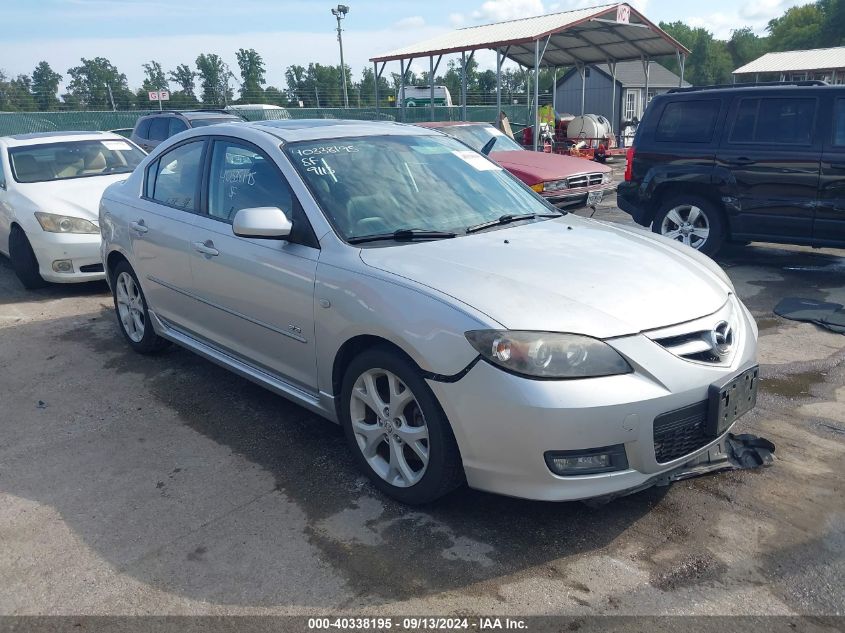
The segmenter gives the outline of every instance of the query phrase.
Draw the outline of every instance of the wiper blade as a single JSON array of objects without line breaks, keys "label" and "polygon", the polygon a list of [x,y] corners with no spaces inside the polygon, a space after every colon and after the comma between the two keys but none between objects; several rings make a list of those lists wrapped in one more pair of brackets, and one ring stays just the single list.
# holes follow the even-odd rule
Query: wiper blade
[{"label": "wiper blade", "polygon": [[497,219],[467,227],[465,232],[468,234],[486,229],[491,227],[503,225],[518,221],[539,218],[548,218],[559,217],[563,214],[551,213],[541,214],[533,213],[528,214],[516,215],[506,214],[501,216]]},{"label": "wiper blade", "polygon": [[355,244],[373,241],[405,241],[454,238],[457,234],[453,232],[419,229],[399,229],[391,233],[375,234],[351,237],[346,240],[349,244]]}]

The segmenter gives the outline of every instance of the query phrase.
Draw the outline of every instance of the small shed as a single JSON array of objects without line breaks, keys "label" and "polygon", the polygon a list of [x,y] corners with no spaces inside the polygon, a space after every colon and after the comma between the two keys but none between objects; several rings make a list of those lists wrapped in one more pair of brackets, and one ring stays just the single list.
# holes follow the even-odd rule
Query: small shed
[{"label": "small shed", "polygon": [[[655,62],[650,62],[648,88],[643,64],[639,61],[617,62],[616,69],[616,87],[614,91],[612,73],[607,64],[592,65],[585,69],[585,82],[584,113],[599,114],[610,120],[616,133],[622,131],[622,121],[630,121],[634,118],[641,119],[645,107],[652,97],[679,86],[690,86],[689,82],[682,82],[680,77],[663,66]],[[574,66],[558,78],[556,85],[556,108],[558,112],[566,112],[574,114],[582,114],[582,77]],[[613,103],[614,97],[616,101],[615,107]]]},{"label": "small shed", "polygon": [[828,48],[767,53],[759,58],[733,71],[734,81],[759,81],[763,79],[778,79],[782,81],[824,80],[832,84],[845,84],[845,47]]}]

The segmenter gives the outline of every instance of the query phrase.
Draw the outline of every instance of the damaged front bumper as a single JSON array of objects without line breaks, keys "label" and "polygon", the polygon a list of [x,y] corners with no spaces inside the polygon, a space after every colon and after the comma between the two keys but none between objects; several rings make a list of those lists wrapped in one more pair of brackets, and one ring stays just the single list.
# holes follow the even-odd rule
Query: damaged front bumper
[{"label": "damaged front bumper", "polygon": [[768,440],[749,434],[736,435],[729,432],[707,451],[670,471],[662,473],[633,488],[602,496],[583,500],[584,503],[592,507],[604,505],[616,499],[658,486],[666,486],[678,481],[727,471],[771,466],[774,461],[775,445]]}]

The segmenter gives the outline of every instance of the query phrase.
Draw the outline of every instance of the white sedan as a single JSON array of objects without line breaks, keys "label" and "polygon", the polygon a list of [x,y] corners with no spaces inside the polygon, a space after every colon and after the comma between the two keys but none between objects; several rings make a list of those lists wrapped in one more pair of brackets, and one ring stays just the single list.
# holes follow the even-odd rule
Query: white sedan
[{"label": "white sedan", "polygon": [[144,158],[145,153],[130,141],[115,134],[103,132],[50,132],[0,137],[0,253],[9,257],[15,273],[26,288],[37,288],[49,283],[80,282],[105,279],[100,257],[99,202],[105,188],[116,181],[125,179]]}]

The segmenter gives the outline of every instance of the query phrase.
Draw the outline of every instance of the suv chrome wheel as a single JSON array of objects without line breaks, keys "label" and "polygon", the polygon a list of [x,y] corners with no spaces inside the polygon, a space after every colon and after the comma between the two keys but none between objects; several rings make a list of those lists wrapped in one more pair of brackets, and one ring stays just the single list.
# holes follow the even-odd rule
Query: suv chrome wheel
[{"label": "suv chrome wheel", "polygon": [[710,223],[706,214],[701,208],[690,204],[682,204],[670,209],[661,222],[660,233],[666,237],[683,243],[696,249],[701,249],[708,240],[710,233]]},{"label": "suv chrome wheel", "polygon": [[127,272],[121,272],[116,279],[115,295],[119,317],[124,331],[131,341],[138,343],[143,339],[145,330],[145,322],[143,302],[140,292],[131,275]]},{"label": "suv chrome wheel", "polygon": [[374,368],[366,371],[357,378],[351,391],[350,406],[352,431],[362,455],[374,472],[386,482],[396,487],[407,488],[419,482],[425,473],[429,462],[429,431],[419,403],[411,390],[398,376],[387,370]]}]

